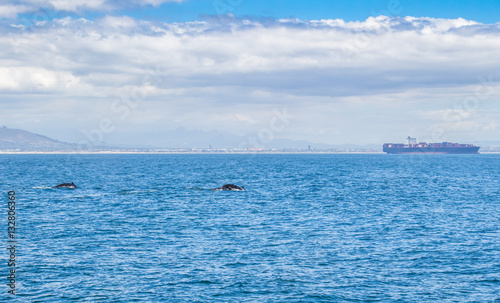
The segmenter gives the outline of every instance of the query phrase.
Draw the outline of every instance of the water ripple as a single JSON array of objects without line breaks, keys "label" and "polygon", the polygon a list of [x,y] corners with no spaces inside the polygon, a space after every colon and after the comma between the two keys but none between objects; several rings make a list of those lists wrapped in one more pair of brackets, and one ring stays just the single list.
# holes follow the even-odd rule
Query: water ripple
[{"label": "water ripple", "polygon": [[[369,155],[2,155],[0,169],[5,189],[16,191],[19,204],[19,256],[18,301],[23,302],[368,302],[455,302],[459,301],[492,302],[500,298],[500,255],[498,198],[500,174],[500,155],[426,157]],[[246,192],[209,191],[227,182],[245,186]],[[74,182],[80,187],[76,190],[57,190],[50,187],[63,181]],[[0,301],[7,300],[4,292]]]}]

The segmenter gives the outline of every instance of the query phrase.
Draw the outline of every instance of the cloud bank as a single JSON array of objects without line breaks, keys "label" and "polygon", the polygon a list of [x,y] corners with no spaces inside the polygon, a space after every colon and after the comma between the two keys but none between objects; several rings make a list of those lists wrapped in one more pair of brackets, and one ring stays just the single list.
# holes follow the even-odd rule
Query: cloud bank
[{"label": "cloud bank", "polygon": [[56,15],[59,12],[68,12],[79,13],[87,11],[102,12],[108,12],[125,8],[146,6],[149,5],[157,7],[164,3],[171,2],[181,2],[186,0],[125,0],[121,1],[117,0],[20,0],[16,1],[10,1],[11,3],[7,5],[0,5],[0,18],[7,18],[12,19],[16,18],[19,14],[36,12],[40,15],[39,11],[46,13],[51,10],[50,14]]},{"label": "cloud bank", "polygon": [[[342,20],[240,19],[229,16],[206,16],[205,21],[172,24],[109,16],[93,21],[84,19],[66,18],[1,27],[0,91],[13,116],[11,123],[36,125],[22,117],[36,117],[41,128],[54,131],[53,126],[63,123],[75,132],[60,132],[61,139],[68,139],[82,129],[90,129],[105,116],[116,122],[116,134],[126,133],[146,144],[154,139],[145,139],[144,133],[184,126],[188,128],[229,130],[239,134],[256,131],[267,125],[273,109],[285,107],[298,118],[279,135],[328,143],[375,143],[410,133],[429,137],[435,128],[441,129],[451,138],[472,139],[480,129],[483,137],[498,135],[498,115],[487,114],[498,111],[500,68],[500,24],[484,24],[462,19],[441,19],[406,17],[372,17],[362,22],[346,22]],[[109,1],[58,1],[61,10],[78,10],[81,5],[91,6],[114,5]],[[468,116],[454,109],[476,93],[478,88],[489,93],[481,95],[479,104],[468,102]],[[47,109],[52,106],[62,108],[63,114],[50,113]],[[141,94],[140,102],[125,101],[133,94]],[[125,116],[125,110],[119,111],[120,106],[127,106],[129,113]],[[153,6],[162,1],[150,1]],[[113,133],[107,138],[113,142]]]}]

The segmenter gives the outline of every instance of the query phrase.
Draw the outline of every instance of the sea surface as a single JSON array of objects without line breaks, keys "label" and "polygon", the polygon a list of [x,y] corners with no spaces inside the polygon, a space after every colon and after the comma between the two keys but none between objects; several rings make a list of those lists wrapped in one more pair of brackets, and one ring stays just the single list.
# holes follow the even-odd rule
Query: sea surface
[{"label": "sea surface", "polygon": [[[3,248],[0,272],[2,277],[0,301],[37,302],[500,302],[500,155],[400,155],[278,154],[256,155],[207,154],[77,155],[4,155],[0,156],[0,176],[3,201],[0,211],[0,224],[4,225],[0,241],[7,248],[7,191],[14,190],[16,194],[16,297],[7,294],[8,251]],[[246,192],[230,192],[209,190],[227,183],[245,186]],[[55,189],[50,187],[64,182],[74,182],[79,189]]]}]

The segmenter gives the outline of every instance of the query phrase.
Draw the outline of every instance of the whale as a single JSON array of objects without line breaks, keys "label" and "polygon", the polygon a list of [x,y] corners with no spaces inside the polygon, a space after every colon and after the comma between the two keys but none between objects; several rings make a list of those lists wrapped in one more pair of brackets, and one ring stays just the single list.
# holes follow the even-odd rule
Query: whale
[{"label": "whale", "polygon": [[245,191],[244,187],[242,185],[241,187],[233,184],[226,184],[219,188],[215,188],[212,190],[216,190],[233,191]]},{"label": "whale", "polygon": [[70,183],[63,183],[56,186],[53,188],[67,188],[72,189],[79,188],[72,182]]}]

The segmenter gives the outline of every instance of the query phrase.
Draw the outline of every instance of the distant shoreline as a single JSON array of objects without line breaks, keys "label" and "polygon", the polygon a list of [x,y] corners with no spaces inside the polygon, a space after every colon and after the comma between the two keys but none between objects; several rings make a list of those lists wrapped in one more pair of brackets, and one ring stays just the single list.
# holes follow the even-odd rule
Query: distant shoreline
[{"label": "distant shoreline", "polygon": [[[273,151],[251,152],[200,152],[195,152],[189,151],[184,152],[176,151],[167,152],[155,151],[107,151],[85,152],[67,152],[61,151],[47,152],[13,151],[0,151],[0,155],[21,154],[48,154],[46,155],[55,154],[60,154],[75,155],[79,154],[83,155],[104,154],[160,154],[170,155],[187,154],[193,155],[200,154],[225,155],[231,155],[235,154],[248,155],[271,154],[387,154],[383,152],[350,152],[318,151],[307,151],[303,152],[297,151],[290,152],[282,151]],[[478,154],[500,154],[500,150],[499,152],[482,152]]]},{"label": "distant shoreline", "polygon": [[19,152],[11,151],[0,151],[0,154],[218,154],[222,155],[239,154],[249,154],[253,155],[262,154],[386,154],[383,152],[340,152],[318,151],[312,151],[302,152],[296,151],[292,152],[280,151],[272,152],[274,151],[250,152],[186,152],[180,152],[174,151],[170,152],[140,151],[135,152],[133,151],[109,151],[87,152],[64,152],[60,151],[52,152],[40,152],[18,151]]}]

